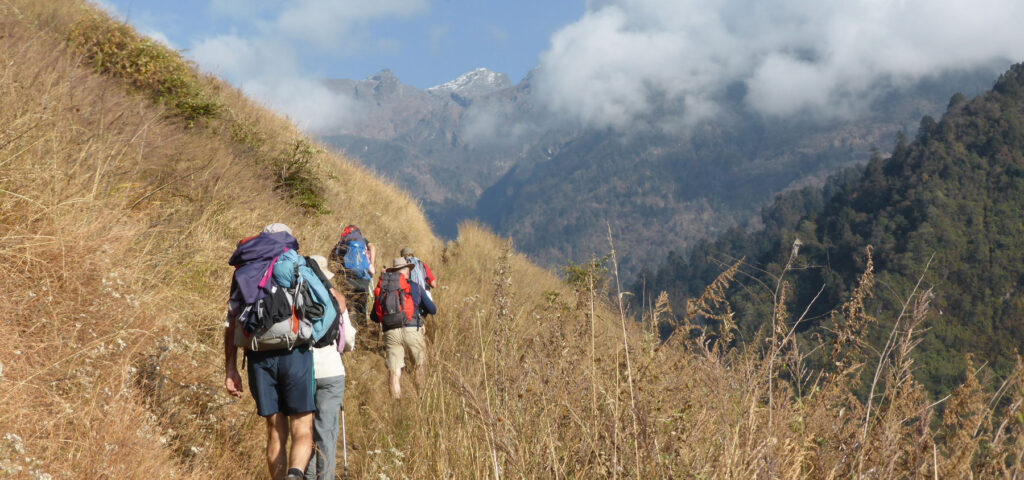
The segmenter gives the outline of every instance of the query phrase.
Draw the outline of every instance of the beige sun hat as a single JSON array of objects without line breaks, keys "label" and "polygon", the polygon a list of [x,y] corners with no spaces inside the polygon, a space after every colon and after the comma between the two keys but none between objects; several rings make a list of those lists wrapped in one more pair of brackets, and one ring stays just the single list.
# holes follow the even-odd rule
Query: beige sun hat
[{"label": "beige sun hat", "polygon": [[407,268],[413,267],[413,264],[408,263],[406,259],[401,257],[394,258],[394,259],[391,267],[386,268],[386,271],[391,272],[398,271]]}]

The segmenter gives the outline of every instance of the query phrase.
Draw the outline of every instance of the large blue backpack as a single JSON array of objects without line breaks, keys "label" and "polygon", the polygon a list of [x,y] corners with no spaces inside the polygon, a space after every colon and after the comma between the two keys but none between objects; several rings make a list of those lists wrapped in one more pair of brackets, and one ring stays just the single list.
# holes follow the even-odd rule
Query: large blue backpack
[{"label": "large blue backpack", "polygon": [[351,225],[345,228],[338,243],[332,252],[332,257],[339,259],[344,269],[347,276],[356,278],[367,279],[371,278],[369,271],[369,259],[367,253],[366,241],[357,227]]},{"label": "large blue backpack", "polygon": [[351,241],[346,243],[347,249],[343,262],[344,268],[352,275],[359,278],[368,279],[371,277],[369,273],[369,261],[366,252],[366,244],[362,241]]}]

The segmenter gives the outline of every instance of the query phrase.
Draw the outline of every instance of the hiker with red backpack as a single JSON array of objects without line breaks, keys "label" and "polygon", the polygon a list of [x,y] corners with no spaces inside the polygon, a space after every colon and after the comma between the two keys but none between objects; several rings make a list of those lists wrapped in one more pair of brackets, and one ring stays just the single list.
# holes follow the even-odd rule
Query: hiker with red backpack
[{"label": "hiker with red backpack", "polygon": [[338,242],[330,253],[330,260],[335,266],[335,271],[345,279],[346,288],[345,294],[348,299],[351,313],[355,314],[357,321],[367,324],[367,306],[370,300],[370,291],[372,278],[375,273],[376,247],[366,239],[356,225],[348,225],[343,229]]},{"label": "hiker with red backpack", "polygon": [[381,274],[379,282],[373,293],[375,299],[371,318],[380,323],[384,336],[386,364],[389,372],[389,383],[392,396],[397,400],[401,395],[400,378],[402,369],[405,365],[405,356],[408,351],[415,368],[415,379],[420,389],[424,386],[425,372],[425,354],[426,344],[424,332],[424,316],[437,314],[436,306],[418,283],[409,281],[409,275],[413,266],[403,258],[395,258],[391,267]]},{"label": "hiker with red backpack", "polygon": [[[339,334],[340,311],[344,306],[344,298],[332,288],[315,262],[297,254],[299,246],[289,227],[280,223],[269,224],[259,235],[240,241],[228,263],[235,267],[229,296],[224,335],[225,367],[225,386],[230,395],[240,397],[243,389],[237,366],[237,349],[243,347],[250,389],[259,415],[265,418],[267,429],[266,460],[271,479],[302,479],[313,450],[313,413],[315,409],[312,347],[321,347],[332,342]],[[290,452],[286,448],[289,435],[292,439]]]}]

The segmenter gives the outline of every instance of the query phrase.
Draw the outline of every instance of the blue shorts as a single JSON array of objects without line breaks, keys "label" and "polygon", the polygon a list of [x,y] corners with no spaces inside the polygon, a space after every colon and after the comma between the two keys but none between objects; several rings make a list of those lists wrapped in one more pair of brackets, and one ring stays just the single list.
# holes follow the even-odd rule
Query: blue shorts
[{"label": "blue shorts", "polygon": [[245,351],[248,364],[247,368],[250,390],[257,406],[258,415],[265,417],[280,412],[289,415],[311,412],[315,411],[314,394],[313,361],[312,351],[306,346],[292,350],[280,350],[263,352]]}]

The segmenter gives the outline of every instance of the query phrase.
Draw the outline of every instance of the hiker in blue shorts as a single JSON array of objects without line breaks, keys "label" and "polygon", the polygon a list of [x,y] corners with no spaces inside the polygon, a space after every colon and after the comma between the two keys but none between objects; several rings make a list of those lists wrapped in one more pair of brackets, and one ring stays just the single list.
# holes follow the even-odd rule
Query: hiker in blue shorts
[{"label": "hiker in blue shorts", "polygon": [[[301,480],[312,452],[314,399],[313,355],[308,345],[262,351],[249,350],[245,340],[239,340],[239,318],[245,306],[253,304],[262,295],[258,292],[264,288],[268,274],[278,256],[289,249],[298,250],[298,243],[287,225],[275,223],[266,227],[260,235],[240,241],[229,263],[236,266],[229,297],[224,336],[225,344],[225,385],[230,396],[241,396],[243,389],[237,366],[237,349],[244,346],[250,388],[259,415],[265,418],[267,431],[266,460],[271,479]],[[290,453],[285,450],[289,434],[292,441]]]}]

